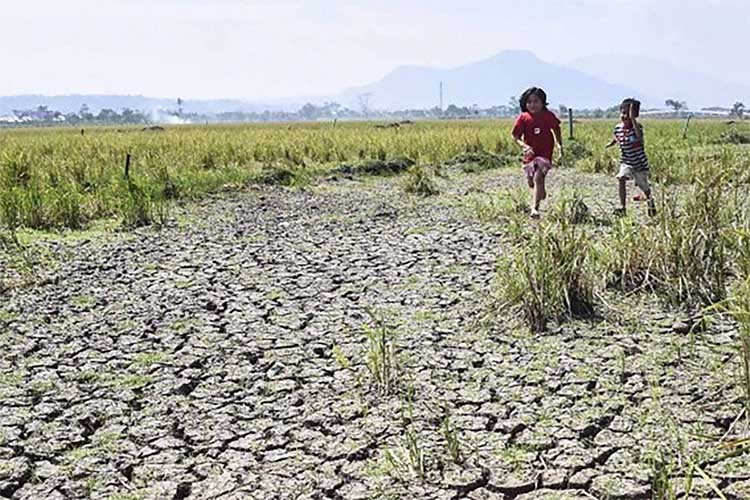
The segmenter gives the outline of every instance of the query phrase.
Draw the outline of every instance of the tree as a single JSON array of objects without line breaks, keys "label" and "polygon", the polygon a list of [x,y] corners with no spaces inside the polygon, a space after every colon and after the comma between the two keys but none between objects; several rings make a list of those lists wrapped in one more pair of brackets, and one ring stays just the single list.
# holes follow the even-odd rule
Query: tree
[{"label": "tree", "polygon": [[520,113],[520,107],[519,98],[515,96],[512,96],[509,98],[508,107],[513,111],[511,112],[515,114]]},{"label": "tree", "polygon": [[65,116],[65,120],[68,124],[72,125],[76,125],[80,123],[81,121],[79,115],[73,112],[63,115]]},{"label": "tree", "polygon": [[110,124],[119,123],[120,117],[118,113],[113,110],[109,109],[101,109],[97,117],[97,120],[106,124]]},{"label": "tree", "polygon": [[461,112],[459,108],[454,104],[450,104],[444,112],[446,116],[453,117],[457,117],[461,115]]},{"label": "tree", "polygon": [[318,114],[318,108],[310,103],[306,103],[298,112],[301,117],[306,120],[313,120],[317,118]]},{"label": "tree", "polygon": [[182,108],[184,101],[180,98],[177,99],[178,112],[178,116],[182,116],[183,112],[183,108]]},{"label": "tree", "polygon": [[30,114],[34,119],[38,121],[47,122],[51,121],[54,117],[54,112],[50,110],[47,106],[40,105],[32,112]]},{"label": "tree", "polygon": [[735,102],[732,108],[730,115],[732,115],[736,116],[740,119],[744,119],[744,117],[745,105],[741,102],[737,101],[739,102]]},{"label": "tree", "polygon": [[671,107],[676,112],[678,112],[682,110],[687,108],[687,103],[683,101],[681,101],[674,99],[668,99],[664,102],[667,107]]},{"label": "tree", "polygon": [[79,113],[79,115],[83,121],[91,121],[94,119],[94,115],[90,112],[90,109],[88,105],[84,103],[81,107]]}]

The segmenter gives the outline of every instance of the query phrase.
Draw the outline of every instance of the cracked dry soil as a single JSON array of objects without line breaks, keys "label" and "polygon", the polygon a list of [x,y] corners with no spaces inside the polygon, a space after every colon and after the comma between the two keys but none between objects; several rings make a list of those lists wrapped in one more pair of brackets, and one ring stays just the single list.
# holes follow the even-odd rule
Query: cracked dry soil
[{"label": "cracked dry soil", "polygon": [[[340,499],[386,498],[467,499],[651,499],[657,449],[701,452],[709,439],[736,432],[741,403],[728,362],[733,350],[731,327],[717,324],[696,335],[671,328],[677,318],[644,299],[628,298],[622,315],[607,310],[596,321],[571,321],[535,337],[509,319],[488,314],[497,257],[509,249],[501,224],[481,225],[462,201],[478,189],[487,191],[523,182],[514,170],[452,177],[446,193],[429,199],[404,195],[396,178],[348,180],[297,190],[266,188],[215,197],[185,209],[189,222],[107,238],[96,238],[51,246],[59,262],[52,280],[4,292],[0,326],[0,497],[20,499],[96,498],[109,499],[163,498]],[[363,326],[372,322],[366,310],[382,315],[393,330],[401,368],[401,388],[389,397],[378,397],[369,385]],[[728,498],[750,498],[750,455],[725,456],[707,454],[705,469]],[[562,185],[587,185],[602,203],[595,210],[605,211],[616,192],[610,178],[565,172],[552,179],[552,195]],[[424,458],[424,478],[389,455],[408,465],[407,432],[415,436]],[[460,444],[461,464],[455,464],[447,450],[442,421],[448,413]],[[710,483],[696,475],[691,498],[714,498]]]}]

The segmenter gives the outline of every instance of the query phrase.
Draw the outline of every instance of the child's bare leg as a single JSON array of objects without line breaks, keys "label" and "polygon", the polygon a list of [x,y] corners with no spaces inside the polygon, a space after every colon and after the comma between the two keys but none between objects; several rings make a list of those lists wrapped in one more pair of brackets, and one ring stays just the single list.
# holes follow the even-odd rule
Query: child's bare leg
[{"label": "child's bare leg", "polygon": [[534,176],[535,191],[534,194],[534,210],[538,212],[540,205],[541,201],[546,198],[545,175],[541,171],[537,171]]},{"label": "child's bare leg", "polygon": [[532,203],[531,214],[532,217],[538,217],[538,211],[534,208],[536,205],[535,196],[535,183],[533,175],[527,175],[526,177],[529,188],[532,190],[532,198],[534,198]]},{"label": "child's bare leg", "polygon": [[621,209],[625,211],[626,205],[626,199],[627,193],[626,182],[627,182],[625,178],[619,178],[619,194]]},{"label": "child's bare leg", "polygon": [[649,189],[642,190],[646,198],[648,206],[648,212],[649,216],[653,216],[657,215],[657,212],[655,203],[653,199],[651,190]]},{"label": "child's bare leg", "polygon": [[546,187],[545,180],[546,182],[546,175],[541,172],[537,172],[537,178],[535,182],[537,191],[537,199],[540,201],[545,200],[547,196]]}]

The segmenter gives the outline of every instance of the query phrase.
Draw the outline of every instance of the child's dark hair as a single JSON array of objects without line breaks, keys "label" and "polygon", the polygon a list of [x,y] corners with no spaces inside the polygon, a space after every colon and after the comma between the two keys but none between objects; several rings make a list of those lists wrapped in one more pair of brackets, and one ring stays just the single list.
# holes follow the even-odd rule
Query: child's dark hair
[{"label": "child's dark hair", "polygon": [[527,112],[527,102],[530,96],[535,95],[542,101],[543,105],[543,109],[546,110],[548,105],[546,92],[542,89],[537,87],[532,87],[523,92],[519,100],[521,112]]},{"label": "child's dark hair", "polygon": [[639,115],[640,111],[641,102],[634,98],[625,98],[620,105],[620,111],[629,111],[631,104],[636,117]]}]

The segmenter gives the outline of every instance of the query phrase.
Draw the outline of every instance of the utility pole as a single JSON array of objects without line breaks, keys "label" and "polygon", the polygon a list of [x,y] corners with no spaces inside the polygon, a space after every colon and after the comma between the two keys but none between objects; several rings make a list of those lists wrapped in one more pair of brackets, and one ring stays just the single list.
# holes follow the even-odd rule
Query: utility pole
[{"label": "utility pole", "polygon": [[439,107],[442,114],[442,112],[444,107],[443,94],[443,83],[444,82],[440,81],[439,88]]}]

